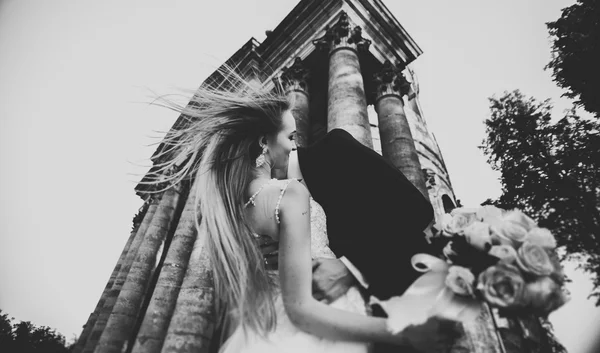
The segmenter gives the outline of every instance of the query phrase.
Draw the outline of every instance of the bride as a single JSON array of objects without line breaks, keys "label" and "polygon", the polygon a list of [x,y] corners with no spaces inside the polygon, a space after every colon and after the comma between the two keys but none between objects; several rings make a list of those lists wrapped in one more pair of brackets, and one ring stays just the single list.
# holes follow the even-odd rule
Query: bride
[{"label": "bride", "polygon": [[[180,110],[189,120],[188,126],[168,134],[166,139],[174,149],[190,156],[184,162],[174,157],[160,165],[165,171],[177,165],[177,172],[169,177],[175,180],[196,174],[199,232],[206,234],[206,246],[213,268],[218,325],[223,328],[224,342],[220,349],[221,353],[246,352],[338,352],[351,353],[368,352],[372,342],[400,345],[413,344],[410,327],[397,334],[388,332],[385,319],[367,316],[366,305],[356,287],[329,305],[312,297],[312,257],[335,256],[328,248],[324,224],[315,221],[311,230],[311,217],[324,218],[321,207],[311,199],[307,188],[296,179],[277,180],[272,178],[272,168],[283,169],[287,167],[296,134],[295,121],[285,97],[246,86],[243,94],[206,89],[199,90],[193,99],[194,103]],[[267,270],[257,239],[261,237],[268,237],[279,244],[278,272]],[[420,340],[421,344],[433,344],[433,340]]]}]

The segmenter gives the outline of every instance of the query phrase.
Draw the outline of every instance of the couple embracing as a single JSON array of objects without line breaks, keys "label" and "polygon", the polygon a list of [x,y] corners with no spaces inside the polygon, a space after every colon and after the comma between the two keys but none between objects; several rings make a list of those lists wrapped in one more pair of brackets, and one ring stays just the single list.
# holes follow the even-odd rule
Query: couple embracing
[{"label": "couple embracing", "polygon": [[[419,275],[411,266],[411,255],[428,251],[423,231],[433,219],[433,209],[429,202],[404,175],[374,151],[358,142],[345,130],[335,128],[310,146],[295,146],[296,128],[290,105],[285,96],[248,87],[242,94],[208,89],[198,91],[189,106],[181,111],[190,119],[187,127],[166,136],[177,148],[192,155],[183,163],[176,159],[165,162],[163,167],[179,166],[173,180],[195,174],[200,231],[207,235],[205,247],[210,257],[214,276],[216,309],[221,343],[219,353],[256,352],[321,352],[334,353],[437,352],[451,339],[439,331],[440,320],[431,319],[421,326],[410,326],[395,335],[388,330],[384,313],[378,306],[369,306],[370,298],[386,299],[401,295]],[[284,179],[273,179],[276,170],[288,171]]]}]

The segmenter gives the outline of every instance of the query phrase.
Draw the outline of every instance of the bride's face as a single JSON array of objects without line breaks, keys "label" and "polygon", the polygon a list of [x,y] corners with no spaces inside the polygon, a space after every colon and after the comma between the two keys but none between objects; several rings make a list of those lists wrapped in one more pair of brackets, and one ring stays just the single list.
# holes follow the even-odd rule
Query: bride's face
[{"label": "bride's face", "polygon": [[267,137],[267,141],[268,153],[273,164],[272,168],[277,169],[286,170],[288,164],[290,152],[296,148],[295,142],[296,134],[296,127],[295,120],[290,110],[287,110],[282,117],[282,129],[277,133]]}]

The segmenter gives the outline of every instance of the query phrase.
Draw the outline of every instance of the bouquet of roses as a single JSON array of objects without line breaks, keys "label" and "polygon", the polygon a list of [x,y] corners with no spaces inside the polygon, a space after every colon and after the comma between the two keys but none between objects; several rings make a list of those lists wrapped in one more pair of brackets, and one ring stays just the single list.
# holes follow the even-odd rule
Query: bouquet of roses
[{"label": "bouquet of roses", "polygon": [[473,321],[480,313],[484,302],[494,307],[541,316],[546,316],[566,303],[567,299],[564,289],[564,275],[555,253],[556,241],[549,229],[539,227],[532,219],[519,210],[503,210],[490,205],[474,209],[457,208],[442,218],[441,224],[436,225],[437,230],[436,238],[446,244],[442,252],[442,259],[426,254],[416,254],[412,259],[413,267],[424,274],[411,285],[401,297],[394,297],[384,302],[378,301],[388,314],[388,328],[396,333],[408,325],[419,324],[434,316],[462,322]]},{"label": "bouquet of roses", "polygon": [[489,205],[474,209],[457,208],[443,217],[438,235],[451,238],[442,252],[450,265],[445,283],[455,294],[481,299],[494,307],[545,316],[562,306],[567,300],[564,290],[564,275],[555,253],[556,241],[550,230],[538,226],[532,219],[519,210],[504,210]]}]

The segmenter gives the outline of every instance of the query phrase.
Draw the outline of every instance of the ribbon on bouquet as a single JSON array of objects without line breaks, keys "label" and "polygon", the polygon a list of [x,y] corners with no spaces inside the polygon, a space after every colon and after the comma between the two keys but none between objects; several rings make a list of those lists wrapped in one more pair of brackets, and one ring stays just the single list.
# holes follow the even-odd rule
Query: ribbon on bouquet
[{"label": "ribbon on bouquet", "polygon": [[443,260],[439,258],[425,253],[424,253],[414,255],[411,259],[411,264],[416,271],[424,273],[429,271],[436,270],[443,271],[448,269],[448,264]]},{"label": "ribbon on bouquet", "polygon": [[408,326],[422,324],[432,317],[437,317],[460,322],[471,321],[478,317],[482,309],[481,302],[477,299],[458,295],[445,285],[445,281],[448,274],[449,265],[444,261],[431,255],[422,253],[414,255],[411,259],[411,264],[416,271],[423,273],[419,278],[412,283],[402,296],[396,296],[384,301],[372,298],[371,302],[379,303],[388,315],[388,329],[393,333],[398,333]]}]

